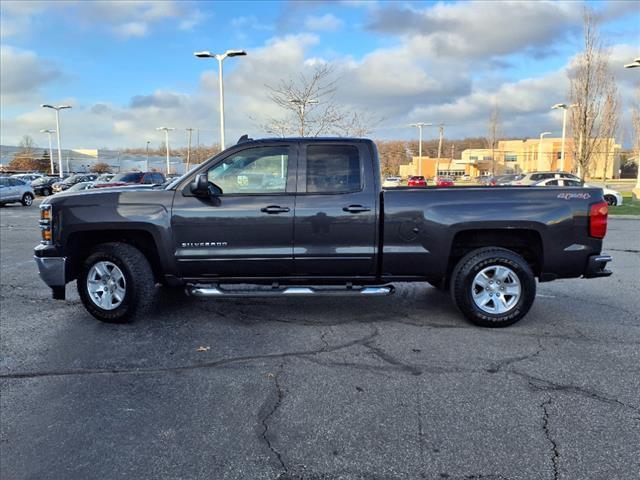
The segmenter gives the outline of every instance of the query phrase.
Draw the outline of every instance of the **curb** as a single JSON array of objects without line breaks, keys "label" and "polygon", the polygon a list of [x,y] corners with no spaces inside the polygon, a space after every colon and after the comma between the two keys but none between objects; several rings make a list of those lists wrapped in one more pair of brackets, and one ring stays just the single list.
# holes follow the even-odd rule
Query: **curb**
[{"label": "curb", "polygon": [[609,218],[619,219],[634,220],[640,220],[640,215],[608,215]]}]

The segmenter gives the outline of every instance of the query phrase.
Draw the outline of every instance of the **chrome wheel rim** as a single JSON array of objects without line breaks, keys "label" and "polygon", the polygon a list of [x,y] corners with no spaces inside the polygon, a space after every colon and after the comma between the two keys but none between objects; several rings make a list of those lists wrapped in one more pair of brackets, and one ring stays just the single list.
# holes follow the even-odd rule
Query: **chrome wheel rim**
[{"label": "chrome wheel rim", "polygon": [[24,199],[24,202],[26,206],[30,206],[32,203],[32,197],[30,195],[26,195]]},{"label": "chrome wheel rim", "polygon": [[522,290],[519,278],[514,271],[507,267],[499,265],[484,268],[475,276],[471,286],[471,292],[474,303],[481,310],[487,313],[496,314],[503,314],[512,310],[517,304],[520,298]]},{"label": "chrome wheel rim", "polygon": [[111,310],[115,309],[121,305],[126,293],[126,281],[123,272],[114,263],[107,261],[100,261],[93,265],[89,271],[86,282],[86,285],[89,297],[95,305],[104,310]]}]

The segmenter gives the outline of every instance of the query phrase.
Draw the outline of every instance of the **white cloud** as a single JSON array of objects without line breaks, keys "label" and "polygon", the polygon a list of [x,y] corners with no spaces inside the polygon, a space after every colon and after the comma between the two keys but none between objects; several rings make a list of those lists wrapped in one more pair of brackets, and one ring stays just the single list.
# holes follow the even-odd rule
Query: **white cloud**
[{"label": "white cloud", "polygon": [[148,31],[148,25],[144,22],[129,22],[115,26],[114,30],[121,38],[138,37],[142,37],[146,35]]},{"label": "white cloud", "polygon": [[321,16],[307,16],[305,21],[305,25],[306,29],[313,31],[321,31],[332,32],[341,29],[344,23],[343,21],[332,14],[329,13]]},{"label": "white cloud", "polygon": [[51,63],[41,58],[34,52],[26,50],[20,50],[4,44],[0,49],[0,96],[3,106],[17,105],[26,102],[34,103],[34,96],[38,94],[41,88],[47,84],[59,78],[62,74]]},{"label": "white cloud", "polygon": [[569,2],[538,1],[534,2],[508,1],[495,2],[473,1],[474,2],[438,3],[423,9],[416,9],[410,6],[394,4],[388,7],[373,10],[370,17],[369,28],[379,32],[409,37],[421,54],[433,57],[444,56],[469,57],[504,55],[526,49],[532,49],[544,54],[555,41],[565,38],[567,34],[579,27],[581,10]]}]

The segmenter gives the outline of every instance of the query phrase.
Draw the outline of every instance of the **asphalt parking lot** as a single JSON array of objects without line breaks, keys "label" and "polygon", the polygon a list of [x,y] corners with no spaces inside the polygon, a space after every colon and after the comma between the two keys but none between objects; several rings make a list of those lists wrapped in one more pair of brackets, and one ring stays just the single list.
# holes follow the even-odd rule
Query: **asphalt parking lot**
[{"label": "asphalt parking lot", "polygon": [[614,256],[614,276],[607,279],[558,281],[539,285],[539,296],[527,318],[514,326],[500,330],[480,329],[465,322],[447,296],[424,284],[401,285],[393,297],[375,298],[217,300],[188,298],[171,292],[164,295],[155,315],[126,326],[99,324],[82,309],[74,286],[67,286],[67,301],[51,301],[49,290],[39,279],[31,252],[38,239],[36,204],[31,208],[10,206],[0,209],[1,456],[0,477],[10,479],[165,478],[200,479],[636,479],[640,470],[640,220],[611,219],[604,249]]}]

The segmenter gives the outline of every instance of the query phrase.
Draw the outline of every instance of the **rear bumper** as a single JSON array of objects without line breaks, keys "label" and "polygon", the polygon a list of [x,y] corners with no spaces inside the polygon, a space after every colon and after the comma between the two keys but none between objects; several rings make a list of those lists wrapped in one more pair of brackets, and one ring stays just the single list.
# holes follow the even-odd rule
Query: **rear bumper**
[{"label": "rear bumper", "polygon": [[590,278],[607,277],[612,275],[612,271],[605,268],[608,262],[612,261],[612,256],[604,254],[599,255],[594,255],[590,256],[588,260],[587,267],[583,274],[583,278]]}]

